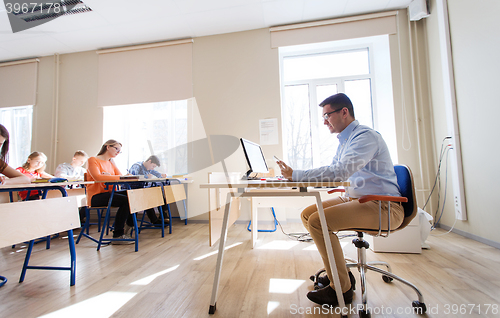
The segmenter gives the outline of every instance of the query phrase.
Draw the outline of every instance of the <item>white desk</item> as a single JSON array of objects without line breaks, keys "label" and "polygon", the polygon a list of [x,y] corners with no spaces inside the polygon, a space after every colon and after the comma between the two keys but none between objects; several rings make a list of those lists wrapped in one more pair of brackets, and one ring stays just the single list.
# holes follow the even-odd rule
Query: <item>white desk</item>
[{"label": "white desk", "polygon": [[[220,189],[224,188],[237,189],[238,193],[231,192],[227,194],[223,223],[221,233],[215,274],[209,311],[209,314],[214,314],[216,309],[216,303],[224,252],[230,209],[231,211],[231,197],[235,196],[246,197],[307,197],[305,196],[315,197],[318,208],[324,238],[327,249],[327,253],[332,273],[337,273],[335,260],[322,204],[319,192],[307,192],[308,187],[326,187],[331,188],[341,186],[348,186],[350,182],[297,182],[281,181],[269,182],[268,181],[246,181],[218,183],[201,184],[199,187],[209,189]],[[338,275],[334,275],[333,280],[340,307],[345,310],[345,304],[340,286]],[[252,222],[253,226],[252,236],[252,240],[255,240],[258,232],[256,224]],[[269,189],[269,191],[247,191],[250,189]],[[272,191],[278,187],[279,191]],[[286,187],[290,191],[283,191]]]}]

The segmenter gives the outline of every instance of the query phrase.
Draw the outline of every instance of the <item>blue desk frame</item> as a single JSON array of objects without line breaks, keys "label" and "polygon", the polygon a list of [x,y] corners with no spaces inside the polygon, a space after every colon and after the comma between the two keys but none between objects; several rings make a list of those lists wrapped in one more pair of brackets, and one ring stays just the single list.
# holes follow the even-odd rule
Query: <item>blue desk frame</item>
[{"label": "blue desk frame", "polygon": [[[104,182],[107,190],[111,185],[111,195],[108,204],[104,221],[101,227],[99,240],[84,232],[89,227],[89,215],[86,216],[86,222],[79,235],[77,241],[78,243],[82,235],[97,243],[98,244],[97,248],[98,252],[103,244],[108,244],[114,241],[135,241],[135,251],[138,252],[138,236],[139,230],[135,213],[133,214],[135,239],[115,239],[103,238],[106,229],[110,218],[110,213],[112,200],[118,186],[122,185],[131,190],[130,184],[141,182],[142,183],[150,183],[158,185],[162,188],[162,192],[164,193],[164,186],[169,185],[172,180],[175,183],[181,183],[178,179],[160,178],[158,179],[143,179],[133,180],[135,179],[108,181]],[[172,234],[172,218],[169,203],[167,207],[169,215],[169,233]],[[184,201],[184,206],[186,219],[185,220],[185,224],[187,224],[187,210],[185,200]],[[160,205],[160,214],[163,219],[163,211]],[[162,226],[162,238],[164,235],[164,229]]]},{"label": "blue desk frame", "polygon": [[[164,199],[165,197],[164,186],[170,184],[171,179],[165,179],[167,180],[159,181],[140,181],[138,182],[147,183],[151,183],[151,187],[154,184],[161,187],[162,192]],[[172,216],[169,205],[165,202],[169,216],[169,234],[172,234]],[[159,229],[158,227],[152,226],[143,226],[145,214],[145,211],[144,213],[141,221],[141,225],[138,229],[139,234],[141,229]],[[165,221],[163,213],[163,209],[160,205],[160,216],[162,220],[162,222],[166,222]],[[164,226],[161,226],[161,236],[164,237]],[[150,223],[146,221],[146,222],[150,224]],[[146,188],[146,183],[145,186]]]},{"label": "blue desk frame", "polygon": [[97,251],[99,251],[103,242],[109,244],[114,241],[135,241],[135,252],[139,251],[138,250],[138,236],[137,221],[135,213],[131,215],[133,215],[134,228],[135,238],[133,239],[115,239],[103,238],[105,230],[108,225],[110,217],[110,209],[111,211],[113,197],[119,185],[122,185],[129,189],[130,189],[130,183],[135,181],[129,181],[119,180],[121,181],[105,182],[106,189],[112,186],[111,194],[109,199],[105,217],[101,230],[100,237],[98,241]]},{"label": "blue desk frame", "polygon": [[[37,266],[33,266],[29,265],[29,262],[35,241],[36,240],[30,240],[19,282],[19,283],[23,282],[28,269],[51,270],[70,270],[70,286],[74,286],[76,279],[76,252],[72,229],[68,230],[68,241],[70,253],[70,267]],[[40,183],[35,187],[0,188],[0,192],[9,192],[11,203],[13,200],[13,192],[24,191],[42,190],[42,199],[46,198],[48,191],[53,190],[59,190],[63,197],[67,197],[67,193],[65,189],[65,185],[61,185]],[[2,285],[8,280],[6,278]],[[51,242],[49,238],[47,242]],[[50,243],[47,244],[50,248]]]}]

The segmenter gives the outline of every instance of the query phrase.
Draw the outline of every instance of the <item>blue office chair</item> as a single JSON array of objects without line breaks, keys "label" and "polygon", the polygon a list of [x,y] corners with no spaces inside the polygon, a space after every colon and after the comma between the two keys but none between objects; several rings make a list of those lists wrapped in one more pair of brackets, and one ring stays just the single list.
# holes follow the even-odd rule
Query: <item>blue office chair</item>
[{"label": "blue office chair", "polygon": [[[367,195],[359,198],[359,202],[363,203],[371,201],[379,201],[379,225],[378,229],[351,229],[357,233],[357,238],[352,241],[357,248],[358,260],[354,263],[347,263],[347,267],[357,267],[360,273],[363,309],[359,311],[359,317],[372,317],[367,308],[366,273],[369,270],[380,273],[384,282],[391,283],[394,279],[399,281],[410,287],[417,293],[418,301],[413,301],[412,305],[415,309],[416,313],[423,314],[427,311],[422,294],[415,285],[393,274],[390,265],[385,262],[366,262],[366,251],[369,247],[369,243],[363,239],[363,234],[366,233],[373,236],[387,237],[392,233],[406,227],[417,214],[417,206],[413,178],[410,168],[403,165],[395,165],[394,169],[397,176],[397,181],[402,197],[371,195]],[[387,230],[382,230],[381,203],[383,201],[389,202],[389,216],[390,214],[390,206],[391,202],[402,202],[404,210],[404,219],[401,225],[395,230],[390,230],[390,216],[388,219]],[[340,192],[344,192],[344,189],[333,189],[327,193]],[[382,270],[376,266],[385,266],[388,270]]]}]

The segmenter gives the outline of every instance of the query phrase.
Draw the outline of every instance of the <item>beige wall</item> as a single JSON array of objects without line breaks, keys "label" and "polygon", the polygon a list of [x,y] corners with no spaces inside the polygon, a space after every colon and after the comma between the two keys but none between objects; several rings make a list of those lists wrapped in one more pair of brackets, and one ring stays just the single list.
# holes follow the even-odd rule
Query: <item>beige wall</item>
[{"label": "beige wall", "polygon": [[[193,71],[194,93],[207,135],[230,135],[247,139],[259,143],[259,119],[277,118],[281,130],[281,117],[278,49],[270,49],[270,35],[267,29],[258,30],[195,38],[193,52]],[[196,210],[196,214],[207,209],[208,205],[208,191],[198,189],[197,182],[203,183],[208,180],[207,172],[212,171],[223,171],[222,165],[219,164],[211,168],[194,174],[195,182],[190,188],[190,196],[197,196],[197,201],[190,200],[190,209]],[[235,154],[225,161],[229,172],[243,172],[247,169],[241,146]],[[273,155],[282,156],[281,141],[279,145],[261,146],[270,167],[274,166]],[[249,219],[248,213],[244,213],[243,218]]]},{"label": "beige wall", "polygon": [[[500,6],[500,2],[493,0],[483,0],[472,3],[466,0],[452,0],[448,4],[458,115],[460,137],[461,141],[465,191],[468,221],[456,221],[455,228],[466,233],[498,243],[500,242],[500,234],[498,227],[500,216],[498,205],[492,200],[497,194],[498,182],[500,175],[495,159],[500,155],[500,151],[496,145],[497,123],[500,113],[497,92],[500,82],[497,73],[500,69],[500,63],[497,55],[500,48],[500,40],[494,31],[500,29],[500,22],[497,17]],[[441,72],[440,53],[436,12],[436,0],[431,2],[431,16],[426,19],[428,46],[431,99],[434,121],[436,153],[438,153],[442,138],[446,136],[447,132]],[[452,204],[452,189],[449,185],[447,202],[441,223],[450,227],[454,224],[454,212]]]},{"label": "beige wall", "polygon": [[[40,58],[38,78],[38,94],[37,103],[34,110],[32,150],[43,151],[48,157],[47,172],[54,173],[57,164],[70,161],[75,151],[80,149],[86,151],[90,155],[95,155],[102,144],[102,108],[97,107],[97,54],[93,51]],[[57,71],[57,59],[60,63]]]}]

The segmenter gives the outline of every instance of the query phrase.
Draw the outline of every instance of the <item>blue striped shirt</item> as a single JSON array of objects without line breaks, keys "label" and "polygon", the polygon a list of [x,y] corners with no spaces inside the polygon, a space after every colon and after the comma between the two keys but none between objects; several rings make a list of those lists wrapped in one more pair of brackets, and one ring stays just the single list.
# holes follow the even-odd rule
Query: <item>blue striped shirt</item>
[{"label": "blue striped shirt", "polygon": [[136,175],[144,175],[146,178],[151,174],[158,178],[161,178],[162,176],[160,172],[153,170],[147,170],[145,166],[144,167],[143,162],[138,162],[134,164],[133,164],[129,170],[128,171],[129,174]]},{"label": "blue striped shirt", "polygon": [[349,181],[351,185],[346,188],[346,195],[353,198],[358,198],[367,194],[400,196],[399,188],[397,184],[397,180],[393,165],[388,148],[380,133],[367,126],[362,125],[356,120],[348,125],[337,137],[340,143],[332,162],[329,166],[325,166],[308,170],[294,170],[292,176],[292,181]]}]

